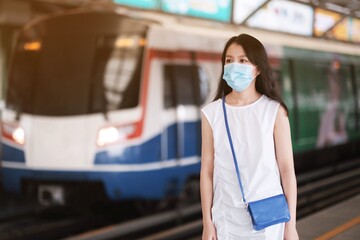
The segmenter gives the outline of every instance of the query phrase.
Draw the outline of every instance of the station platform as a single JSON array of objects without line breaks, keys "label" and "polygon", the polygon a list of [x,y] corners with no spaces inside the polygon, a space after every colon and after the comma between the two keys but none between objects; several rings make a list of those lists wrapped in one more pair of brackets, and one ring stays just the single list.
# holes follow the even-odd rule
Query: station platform
[{"label": "station platform", "polygon": [[360,239],[360,195],[356,196],[321,211],[302,219],[297,222],[297,229],[301,240],[356,240]]}]

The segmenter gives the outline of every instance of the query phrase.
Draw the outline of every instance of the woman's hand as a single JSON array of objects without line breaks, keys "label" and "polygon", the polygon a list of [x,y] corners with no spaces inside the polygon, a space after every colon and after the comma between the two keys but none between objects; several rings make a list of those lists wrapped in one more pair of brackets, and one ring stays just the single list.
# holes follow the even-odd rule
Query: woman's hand
[{"label": "woman's hand", "polygon": [[209,223],[209,224],[203,226],[202,240],[217,240],[216,231],[216,229],[213,223]]}]

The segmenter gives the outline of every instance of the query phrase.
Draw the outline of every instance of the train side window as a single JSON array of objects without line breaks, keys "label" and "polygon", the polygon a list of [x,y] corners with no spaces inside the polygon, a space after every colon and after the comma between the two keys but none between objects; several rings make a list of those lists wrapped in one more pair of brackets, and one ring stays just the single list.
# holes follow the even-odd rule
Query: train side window
[{"label": "train side window", "polygon": [[282,95],[283,83],[282,75],[280,70],[278,69],[273,69],[272,72],[272,76],[275,82],[275,89],[277,92],[278,93]]},{"label": "train side window", "polygon": [[354,118],[356,119],[354,96],[352,89],[350,65],[337,61],[329,62],[315,61],[293,60],[294,73],[294,77],[296,84],[296,114],[297,123],[296,142],[298,149],[304,150],[312,148],[314,145],[318,148],[345,143],[355,130]]},{"label": "train side window", "polygon": [[205,100],[209,91],[208,78],[204,70],[196,65],[182,65],[168,64],[170,65],[165,65],[164,70],[165,79],[164,84],[164,100],[165,108],[169,108],[174,107],[178,105],[201,105]]},{"label": "train side window", "polygon": [[198,69],[199,77],[200,95],[200,104],[204,104],[207,99],[208,96],[210,91],[210,79],[204,68],[200,67]]}]

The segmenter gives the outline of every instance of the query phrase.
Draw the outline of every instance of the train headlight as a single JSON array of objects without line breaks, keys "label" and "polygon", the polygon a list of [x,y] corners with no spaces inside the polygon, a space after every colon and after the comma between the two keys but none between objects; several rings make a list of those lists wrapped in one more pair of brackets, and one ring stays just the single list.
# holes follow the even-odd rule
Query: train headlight
[{"label": "train headlight", "polygon": [[2,134],[4,138],[12,141],[16,143],[21,145],[25,144],[25,132],[23,128],[21,127],[16,123],[14,123],[2,122]]},{"label": "train headlight", "polygon": [[102,146],[116,142],[120,139],[120,135],[118,129],[114,127],[106,127],[99,130],[97,141],[98,146]]},{"label": "train headlight", "polygon": [[97,145],[102,147],[103,146],[111,144],[128,139],[130,139],[136,137],[137,135],[136,136],[137,130],[136,132],[137,127],[136,124],[127,124],[129,125],[124,125],[119,127],[109,126],[100,129],[98,134],[97,141]]},{"label": "train headlight", "polygon": [[25,132],[22,127],[17,127],[12,134],[12,139],[13,137],[14,141],[20,144],[24,144],[25,142]]}]

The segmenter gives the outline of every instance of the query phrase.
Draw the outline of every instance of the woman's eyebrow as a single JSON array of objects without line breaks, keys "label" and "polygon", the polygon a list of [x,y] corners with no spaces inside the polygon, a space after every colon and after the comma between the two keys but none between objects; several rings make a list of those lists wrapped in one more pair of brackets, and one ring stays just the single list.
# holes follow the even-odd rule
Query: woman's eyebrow
[{"label": "woman's eyebrow", "polygon": [[232,58],[236,57],[234,58],[247,58],[247,56],[245,55],[234,56],[232,55],[226,55],[226,57]]}]

